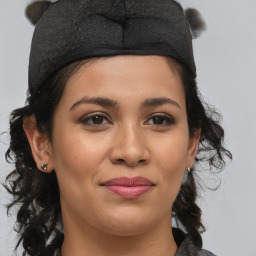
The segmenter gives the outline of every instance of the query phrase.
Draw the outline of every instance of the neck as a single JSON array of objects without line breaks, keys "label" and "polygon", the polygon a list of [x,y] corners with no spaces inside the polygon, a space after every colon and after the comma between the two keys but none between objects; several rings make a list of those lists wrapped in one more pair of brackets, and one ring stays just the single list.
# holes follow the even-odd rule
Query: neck
[{"label": "neck", "polygon": [[65,239],[61,250],[62,252],[62,256],[92,256],[90,255],[104,256],[108,255],[115,256],[148,256],[152,255],[157,256],[174,256],[177,249],[177,246],[173,237],[171,225],[171,216],[169,216],[156,226],[150,229],[135,235],[124,236],[120,236],[103,232],[85,223],[78,223],[76,218],[76,223],[65,220],[63,215],[63,219],[65,231]]}]

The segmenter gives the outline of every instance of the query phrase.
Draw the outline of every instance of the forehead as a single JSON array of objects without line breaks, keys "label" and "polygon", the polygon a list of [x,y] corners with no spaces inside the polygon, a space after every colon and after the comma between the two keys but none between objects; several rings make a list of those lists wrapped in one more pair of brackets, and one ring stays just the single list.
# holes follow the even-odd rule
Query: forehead
[{"label": "forehead", "polygon": [[130,96],[133,100],[145,97],[160,96],[158,97],[168,96],[184,98],[183,86],[175,65],[167,57],[152,55],[148,56],[138,55],[121,55],[111,57],[97,58],[83,64],[68,80],[64,90],[63,99],[75,100],[82,96],[95,97],[93,96],[115,97],[117,101],[122,100],[122,98]]}]

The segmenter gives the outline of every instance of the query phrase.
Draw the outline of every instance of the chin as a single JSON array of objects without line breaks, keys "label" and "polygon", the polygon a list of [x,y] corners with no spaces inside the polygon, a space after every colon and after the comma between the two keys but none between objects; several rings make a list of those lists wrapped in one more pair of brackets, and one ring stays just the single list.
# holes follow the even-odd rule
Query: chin
[{"label": "chin", "polygon": [[118,216],[113,216],[109,218],[110,219],[105,221],[102,227],[106,233],[107,233],[118,236],[134,236],[139,235],[146,232],[151,229],[154,225],[154,223],[157,223],[157,219],[153,219],[147,215],[141,215],[133,213],[134,214],[129,214],[129,212],[127,213],[121,214]]},{"label": "chin", "polygon": [[137,236],[147,232],[150,228],[149,229],[149,225],[127,225],[126,223],[126,225],[115,227],[109,227],[109,228],[105,230],[105,232],[113,235],[122,237]]}]

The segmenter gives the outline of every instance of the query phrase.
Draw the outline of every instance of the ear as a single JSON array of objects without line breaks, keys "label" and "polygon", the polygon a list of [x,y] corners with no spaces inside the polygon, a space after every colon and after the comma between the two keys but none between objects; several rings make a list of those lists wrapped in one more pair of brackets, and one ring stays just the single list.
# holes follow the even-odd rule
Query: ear
[{"label": "ear", "polygon": [[198,151],[198,146],[200,138],[201,132],[201,131],[202,130],[198,129],[190,136],[188,148],[187,159],[187,168],[191,168],[194,164],[195,158]]},{"label": "ear", "polygon": [[[46,134],[39,131],[36,120],[34,115],[30,116],[24,117],[23,122],[23,128],[27,137],[28,141],[29,142],[32,154],[35,161],[38,169],[40,170],[48,173],[52,171],[53,169],[52,155],[51,144]],[[41,168],[42,164],[46,164],[47,166],[47,170],[45,171]]]}]

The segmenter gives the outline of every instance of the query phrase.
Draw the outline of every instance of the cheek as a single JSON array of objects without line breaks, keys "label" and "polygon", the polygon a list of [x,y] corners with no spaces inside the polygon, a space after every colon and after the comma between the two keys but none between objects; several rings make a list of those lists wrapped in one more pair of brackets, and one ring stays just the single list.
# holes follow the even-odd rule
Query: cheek
[{"label": "cheek", "polygon": [[97,174],[104,159],[105,153],[104,145],[108,145],[107,143],[101,140],[85,134],[86,133],[80,130],[72,129],[58,129],[58,126],[56,126],[56,130],[54,135],[53,148],[53,156],[54,168],[57,174],[60,183],[69,183],[71,187],[73,182],[76,187],[83,184],[88,183],[89,179],[92,183],[94,180],[94,178]]},{"label": "cheek", "polygon": [[156,152],[156,156],[155,158],[157,162],[155,164],[160,168],[161,172],[161,179],[162,189],[166,192],[162,192],[169,198],[167,200],[173,203],[179,191],[186,168],[187,157],[188,137],[185,132],[182,134],[178,134],[167,139],[160,144]]},{"label": "cheek", "polygon": [[110,144],[103,140],[103,138],[96,138],[87,134],[81,129],[67,129],[59,129],[57,125],[53,143],[53,153],[54,169],[55,169],[59,185],[61,197],[62,210],[63,214],[69,213],[68,215],[75,209],[76,213],[82,218],[91,219],[90,211],[84,206],[89,205],[94,209],[97,205],[94,204],[97,198],[97,187],[99,182],[99,178],[104,168],[104,161],[107,149],[102,146]]},{"label": "cheek", "polygon": [[173,172],[185,171],[186,162],[188,150],[188,146],[189,138],[188,133],[184,132],[177,132],[175,134],[168,136],[164,137],[160,140],[158,142],[157,140],[152,142],[156,145],[155,148],[155,152],[156,156],[155,158],[162,167],[166,172],[166,173],[170,173],[170,169]]}]

